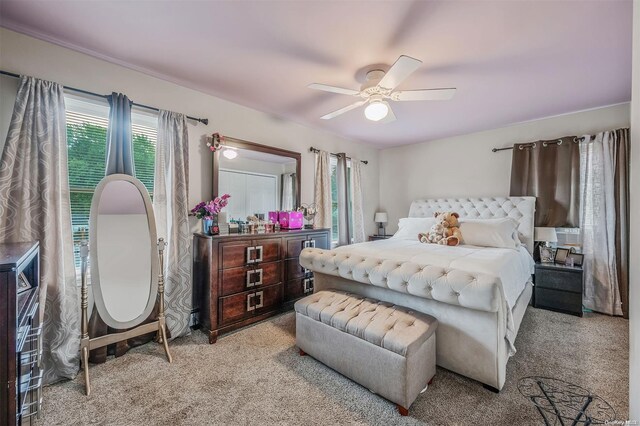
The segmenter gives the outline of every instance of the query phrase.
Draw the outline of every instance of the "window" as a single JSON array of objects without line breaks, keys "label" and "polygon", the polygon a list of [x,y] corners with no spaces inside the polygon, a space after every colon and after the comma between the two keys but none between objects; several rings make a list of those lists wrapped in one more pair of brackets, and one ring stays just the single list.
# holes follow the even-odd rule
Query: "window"
[{"label": "window", "polygon": [[[89,238],[89,219],[92,198],[97,185],[105,175],[106,155],[106,139],[108,123],[109,107],[108,102],[101,100],[92,100],[65,94],[67,128],[68,162],[74,253],[76,267],[80,268],[79,242]],[[157,117],[137,111],[132,113],[132,129],[133,155],[136,177],[141,180],[151,194],[153,193],[155,150],[157,135]]]},{"label": "window", "polygon": [[[338,201],[337,168],[337,157],[331,155],[330,159],[331,181],[332,216],[332,224],[331,235],[332,243],[337,243],[338,239],[339,220],[338,217]],[[348,189],[349,215],[349,221],[351,229],[353,228],[351,191]],[[347,188],[352,188],[351,187],[351,161],[347,160]]]}]

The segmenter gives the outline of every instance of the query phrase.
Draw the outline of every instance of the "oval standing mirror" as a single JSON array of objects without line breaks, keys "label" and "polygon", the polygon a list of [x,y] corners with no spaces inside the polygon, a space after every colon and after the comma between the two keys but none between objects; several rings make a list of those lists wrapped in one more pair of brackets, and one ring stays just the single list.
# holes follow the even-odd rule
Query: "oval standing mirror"
[{"label": "oval standing mirror", "polygon": [[157,239],[155,221],[150,197],[142,182],[132,176],[121,174],[114,174],[106,177],[98,184],[92,202],[90,218],[90,263],[91,277],[96,309],[105,323],[112,328],[119,329],[131,328],[143,322],[150,314],[155,304],[158,284],[158,262],[156,246]]}]

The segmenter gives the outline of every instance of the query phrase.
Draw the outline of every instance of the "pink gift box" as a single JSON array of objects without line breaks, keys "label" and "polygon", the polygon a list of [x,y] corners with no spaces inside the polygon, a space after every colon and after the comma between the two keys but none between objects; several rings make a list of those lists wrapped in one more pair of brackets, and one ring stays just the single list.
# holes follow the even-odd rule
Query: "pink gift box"
[{"label": "pink gift box", "polygon": [[271,211],[269,212],[268,213],[268,220],[273,223],[275,223],[279,222],[279,211]]},{"label": "pink gift box", "polygon": [[303,229],[303,216],[302,212],[294,211],[287,211],[285,212],[279,212],[279,220],[281,228],[286,229]]}]

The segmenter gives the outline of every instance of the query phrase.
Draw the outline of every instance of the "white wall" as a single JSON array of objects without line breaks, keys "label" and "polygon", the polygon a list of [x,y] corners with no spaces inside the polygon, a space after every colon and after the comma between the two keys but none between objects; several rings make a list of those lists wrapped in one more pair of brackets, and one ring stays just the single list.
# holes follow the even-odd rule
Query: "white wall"
[{"label": "white wall", "polygon": [[630,367],[630,388],[629,392],[630,400],[630,419],[640,421],[640,261],[640,220],[637,214],[640,210],[640,0],[634,0],[633,31],[633,82],[631,112],[631,185],[630,189],[631,195],[631,203],[630,208],[631,214],[630,256],[631,260],[630,275],[630,355],[629,361]]},{"label": "white wall", "polygon": [[389,213],[388,233],[396,232],[398,219],[407,216],[411,201],[417,198],[430,198],[466,196],[504,196],[509,194],[511,161],[511,151],[491,152],[494,147],[508,147],[515,143],[554,138],[569,135],[591,134],[599,131],[629,126],[629,104],[619,105],[532,121],[482,132],[382,150],[379,155],[380,167],[380,209]]},{"label": "white wall", "polygon": [[[135,102],[184,113],[196,117],[209,118],[210,123],[207,127],[201,124],[189,126],[190,163],[190,202],[194,204],[199,201],[211,198],[211,155],[205,144],[205,136],[216,132],[266,145],[274,146],[302,153],[301,198],[302,203],[313,203],[314,155],[307,150],[311,146],[334,152],[345,152],[349,155],[368,160],[369,164],[364,168],[363,185],[365,217],[372,220],[365,221],[367,233],[374,234],[376,226],[372,219],[378,202],[378,152],[376,148],[340,137],[334,134],[310,128],[212,96],[162,80],[65,48],[11,31],[0,27],[0,69],[54,81],[64,85],[104,94],[108,94],[113,91],[125,93]],[[15,83],[5,84],[7,77],[1,77],[0,123],[1,136],[3,141],[15,94]],[[195,219],[192,226],[197,229]]]}]

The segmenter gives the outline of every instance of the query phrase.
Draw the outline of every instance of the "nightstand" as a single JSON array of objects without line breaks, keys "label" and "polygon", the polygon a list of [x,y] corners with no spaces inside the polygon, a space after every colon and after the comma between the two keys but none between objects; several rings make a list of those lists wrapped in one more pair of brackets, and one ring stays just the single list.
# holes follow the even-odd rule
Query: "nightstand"
[{"label": "nightstand", "polygon": [[582,316],[583,270],[581,267],[574,267],[556,264],[546,263],[536,263],[535,267],[534,288],[534,307],[539,308],[546,309],[579,316]]},{"label": "nightstand", "polygon": [[381,240],[386,239],[388,239],[393,236],[391,235],[370,235],[368,238],[369,241]]}]

